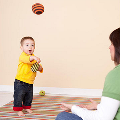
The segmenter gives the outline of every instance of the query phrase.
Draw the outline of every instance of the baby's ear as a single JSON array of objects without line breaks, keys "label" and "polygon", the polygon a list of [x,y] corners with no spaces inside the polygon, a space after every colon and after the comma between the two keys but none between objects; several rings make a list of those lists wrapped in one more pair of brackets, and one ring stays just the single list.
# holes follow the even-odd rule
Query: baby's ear
[{"label": "baby's ear", "polygon": [[23,47],[21,46],[20,47],[20,48],[23,52]]}]

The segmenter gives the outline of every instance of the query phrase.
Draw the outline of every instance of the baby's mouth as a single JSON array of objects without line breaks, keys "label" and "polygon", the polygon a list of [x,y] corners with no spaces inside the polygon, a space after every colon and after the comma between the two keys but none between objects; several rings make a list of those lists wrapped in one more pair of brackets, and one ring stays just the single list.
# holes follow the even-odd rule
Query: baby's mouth
[{"label": "baby's mouth", "polygon": [[32,52],[32,50],[29,50],[29,52]]}]

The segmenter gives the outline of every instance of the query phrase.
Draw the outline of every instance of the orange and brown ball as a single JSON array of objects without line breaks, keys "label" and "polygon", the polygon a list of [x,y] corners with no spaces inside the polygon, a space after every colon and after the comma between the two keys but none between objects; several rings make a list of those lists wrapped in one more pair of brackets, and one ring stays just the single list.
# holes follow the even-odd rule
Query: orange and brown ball
[{"label": "orange and brown ball", "polygon": [[39,3],[34,3],[36,4],[32,5],[32,9],[33,13],[37,14],[38,15],[42,14],[44,11],[44,6],[43,5]]}]

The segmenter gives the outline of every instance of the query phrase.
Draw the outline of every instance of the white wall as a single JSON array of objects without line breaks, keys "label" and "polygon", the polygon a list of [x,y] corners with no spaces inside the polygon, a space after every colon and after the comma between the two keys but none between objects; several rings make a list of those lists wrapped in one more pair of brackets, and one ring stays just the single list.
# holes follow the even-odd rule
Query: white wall
[{"label": "white wall", "polygon": [[[34,85],[38,87],[52,87],[73,88],[102,89],[106,75],[114,66],[113,62],[110,59],[109,47],[110,43],[109,39],[109,35],[112,31],[120,26],[120,0],[73,0],[75,1],[69,0],[0,0],[0,64],[0,85],[13,85],[17,69],[18,60],[21,53],[20,46],[19,42],[22,37],[27,36],[32,36],[36,42],[36,46],[35,55],[41,58],[44,69],[44,73],[42,74],[38,73]],[[33,13],[31,8],[33,4],[38,2],[43,4],[45,8],[45,12],[41,15],[36,15]]]}]

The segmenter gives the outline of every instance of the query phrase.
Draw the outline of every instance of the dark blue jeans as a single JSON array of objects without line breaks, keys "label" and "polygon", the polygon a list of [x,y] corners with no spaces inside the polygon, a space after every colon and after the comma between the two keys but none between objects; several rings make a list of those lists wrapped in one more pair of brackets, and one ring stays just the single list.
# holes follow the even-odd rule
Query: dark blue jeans
[{"label": "dark blue jeans", "polygon": [[31,107],[31,105],[33,97],[33,84],[29,84],[18,80],[16,79],[15,78],[14,87],[14,105],[13,110],[16,111],[22,111],[22,109],[30,109]]},{"label": "dark blue jeans", "polygon": [[82,118],[74,114],[66,112],[62,112],[58,114],[55,120],[84,120]]}]

